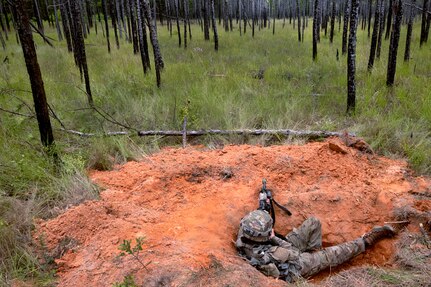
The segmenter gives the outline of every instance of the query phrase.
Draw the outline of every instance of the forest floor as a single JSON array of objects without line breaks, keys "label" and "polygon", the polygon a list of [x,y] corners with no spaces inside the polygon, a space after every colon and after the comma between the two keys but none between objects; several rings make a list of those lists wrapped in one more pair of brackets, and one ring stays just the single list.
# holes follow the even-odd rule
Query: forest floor
[{"label": "forest floor", "polygon": [[[293,214],[290,218],[276,207],[276,232],[286,233],[310,216],[317,216],[322,222],[324,247],[357,238],[374,226],[385,222],[409,218],[408,232],[418,233],[418,223],[431,214],[431,179],[413,176],[405,161],[385,158],[348,147],[339,139],[330,139],[323,142],[315,142],[302,145],[253,146],[249,145],[232,145],[211,149],[201,146],[191,146],[184,149],[166,148],[137,162],[129,162],[110,171],[91,171],[89,177],[102,188],[99,200],[86,202],[70,208],[56,218],[37,222],[34,241],[44,243],[46,253],[56,258],[58,286],[111,286],[116,282],[123,282],[126,275],[132,275],[139,286],[286,286],[285,282],[265,277],[237,255],[234,245],[239,222],[244,215],[257,207],[262,178],[266,178],[276,200],[286,206]],[[366,265],[393,268],[397,267],[394,257],[400,235],[393,239],[386,239],[348,263],[309,279],[310,284],[323,284],[328,277],[350,268]],[[132,255],[120,256],[119,246],[125,240],[132,240],[132,248],[137,237],[145,237],[143,248],[138,255],[141,262],[148,265],[144,268]]]}]

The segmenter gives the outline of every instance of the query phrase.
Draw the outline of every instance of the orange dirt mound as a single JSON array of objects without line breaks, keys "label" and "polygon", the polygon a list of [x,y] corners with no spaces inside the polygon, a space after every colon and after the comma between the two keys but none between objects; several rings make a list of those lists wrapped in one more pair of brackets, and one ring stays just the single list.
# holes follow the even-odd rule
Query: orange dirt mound
[{"label": "orange dirt mound", "polygon": [[[262,178],[266,178],[277,201],[282,203],[292,211],[293,217],[288,217],[276,207],[277,219],[275,229],[280,233],[286,233],[310,216],[316,216],[322,221],[324,246],[328,246],[357,238],[374,226],[391,220],[394,209],[406,206],[410,208],[429,209],[429,202],[414,196],[430,187],[430,180],[411,176],[405,162],[361,153],[355,149],[347,147],[337,138],[321,143],[311,143],[301,146],[272,146],[268,147],[241,145],[212,150],[201,147],[190,147],[185,149],[167,148],[138,162],[130,162],[109,172],[92,171],[89,176],[104,189],[99,201],[89,201],[68,210],[56,218],[38,224],[35,236],[43,239],[48,249],[58,251],[58,286],[111,286],[115,282],[121,282],[127,274],[132,274],[141,286],[284,286],[284,282],[266,277],[238,257],[233,244],[240,219],[247,213],[257,207],[257,200]],[[394,240],[384,240],[373,248],[337,270],[365,264],[388,265],[394,250]],[[130,255],[119,257],[119,246],[125,238],[129,240],[145,236],[145,243],[139,256],[144,263],[151,262],[146,270]],[[329,142],[337,145],[340,149],[330,147]]]}]

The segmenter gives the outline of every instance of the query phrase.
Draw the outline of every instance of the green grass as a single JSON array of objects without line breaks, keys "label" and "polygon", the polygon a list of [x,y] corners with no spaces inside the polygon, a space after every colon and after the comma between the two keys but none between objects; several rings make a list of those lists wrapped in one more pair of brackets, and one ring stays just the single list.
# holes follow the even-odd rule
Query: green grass
[{"label": "green grass", "polygon": [[[112,44],[112,52],[108,54],[104,37],[93,30],[86,41],[86,51],[93,95],[97,107],[111,115],[117,121],[138,130],[167,129],[180,129],[183,117],[187,110],[189,129],[289,128],[340,131],[347,130],[365,138],[378,153],[407,159],[413,169],[422,174],[431,174],[431,81],[431,51],[427,45],[419,49],[420,22],[415,23],[410,63],[403,63],[406,27],[403,27],[399,48],[395,86],[389,89],[385,86],[388,51],[388,41],[383,42],[381,58],[376,61],[371,75],[367,71],[367,66],[370,42],[365,31],[358,30],[357,63],[357,111],[353,117],[346,117],[346,56],[341,56],[341,33],[336,25],[334,44],[322,33],[317,62],[312,62],[311,21],[305,31],[305,41],[299,44],[296,31],[289,23],[282,29],[282,21],[277,21],[275,36],[270,29],[262,29],[252,38],[250,28],[241,38],[236,26],[235,32],[226,32],[219,27],[219,52],[214,51],[213,42],[204,41],[199,25],[192,26],[193,39],[188,42],[188,49],[179,48],[175,31],[171,38],[165,26],[158,26],[159,40],[165,63],[161,89],[156,87],[153,58],[150,54],[153,70],[144,76],[139,55],[134,55],[132,45],[122,40],[120,51]],[[97,192],[85,176],[86,168],[109,169],[116,164],[141,157],[167,144],[179,144],[181,139],[141,138],[135,136],[82,138],[62,132],[60,124],[52,118],[58,152],[64,164],[62,170],[56,170],[41,147],[35,117],[29,118],[0,112],[0,199],[33,203],[27,218],[51,216],[53,206],[63,207],[97,196]],[[68,53],[65,42],[56,42],[52,48],[43,43],[39,36],[35,36],[39,61],[49,103],[65,126],[70,129],[101,134],[122,129],[89,109],[78,69],[74,65],[73,55]],[[27,115],[33,115],[29,81],[20,47],[11,34],[5,51],[0,50],[0,108]],[[33,271],[41,269],[36,261],[16,259],[0,267],[0,274],[8,274],[0,282],[18,274],[37,275]],[[0,209],[0,219],[10,232],[0,233],[0,241],[19,236],[20,232],[13,228],[18,224],[8,216],[10,209]],[[246,139],[238,137],[224,138],[209,136],[200,140],[212,147],[221,142],[243,143]],[[10,254],[30,254],[26,246],[28,238],[14,245],[17,249]],[[250,143],[267,144],[266,138],[250,138]],[[260,80],[252,76],[261,69],[265,70],[264,79]],[[55,30],[48,29],[49,36],[56,38]],[[340,61],[336,60],[337,48],[340,53]]]}]

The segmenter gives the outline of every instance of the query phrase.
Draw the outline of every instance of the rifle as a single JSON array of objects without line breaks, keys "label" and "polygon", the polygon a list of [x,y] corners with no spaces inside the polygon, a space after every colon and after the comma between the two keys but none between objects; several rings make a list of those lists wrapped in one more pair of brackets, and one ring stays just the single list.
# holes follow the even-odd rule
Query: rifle
[{"label": "rifle", "polygon": [[273,198],[272,193],[269,189],[266,188],[266,184],[267,182],[265,178],[262,181],[262,189],[260,190],[259,197],[259,210],[264,210],[268,212],[271,216],[273,220],[273,227],[275,224],[275,219],[276,221],[274,207],[273,203],[278,207],[287,213],[287,215],[291,216],[292,214],[288,209],[280,204]]}]

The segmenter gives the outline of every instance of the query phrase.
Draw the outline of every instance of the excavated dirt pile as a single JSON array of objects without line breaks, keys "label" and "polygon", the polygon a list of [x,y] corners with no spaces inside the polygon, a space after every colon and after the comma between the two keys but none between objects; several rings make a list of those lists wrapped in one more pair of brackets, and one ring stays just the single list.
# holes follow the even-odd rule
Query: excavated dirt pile
[{"label": "excavated dirt pile", "polygon": [[[203,147],[167,148],[138,162],[130,162],[111,171],[92,171],[89,176],[102,187],[100,200],[87,202],[69,209],[56,218],[38,224],[35,234],[36,240],[43,241],[49,251],[57,256],[59,286],[111,286],[116,282],[122,282],[129,273],[140,286],[286,286],[284,282],[265,277],[238,256],[233,244],[240,219],[250,211],[257,208],[262,178],[266,178],[276,200],[286,206],[293,214],[290,218],[276,207],[277,220],[275,228],[279,233],[286,233],[310,216],[315,216],[322,220],[324,247],[357,238],[374,226],[398,219],[394,214],[425,214],[431,209],[430,198],[416,196],[430,190],[430,179],[412,176],[405,162],[372,155],[347,146],[339,139],[331,139],[325,142],[310,143],[302,146],[273,146],[267,147],[243,145],[226,146],[221,149],[207,149]],[[381,241],[375,247],[339,268],[335,272],[362,265],[390,266],[396,238]],[[132,248],[137,237],[145,237],[143,248],[137,256],[141,262],[148,265],[144,268],[138,260],[131,255],[120,256],[119,246],[125,240],[132,240]],[[312,279],[316,283],[330,272]]]}]

